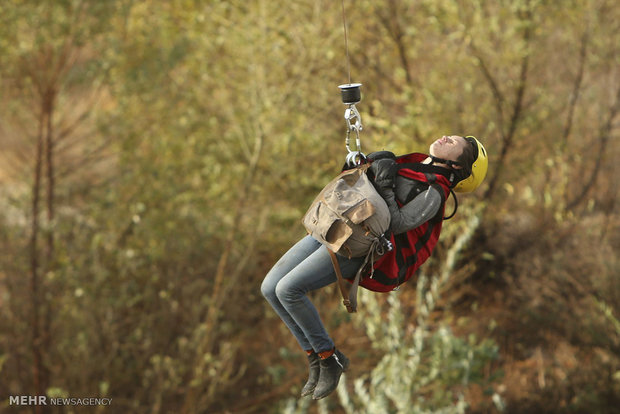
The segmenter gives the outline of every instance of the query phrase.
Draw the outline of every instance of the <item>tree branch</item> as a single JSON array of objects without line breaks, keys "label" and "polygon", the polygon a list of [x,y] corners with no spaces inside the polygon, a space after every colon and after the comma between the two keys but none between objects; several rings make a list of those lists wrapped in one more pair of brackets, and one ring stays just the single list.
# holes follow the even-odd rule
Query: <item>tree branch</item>
[{"label": "tree branch", "polygon": [[579,65],[573,88],[569,105],[566,123],[564,127],[561,144],[561,149],[563,153],[567,147],[570,134],[572,129],[574,113],[581,89],[584,74],[584,70],[587,53],[587,49],[589,37],[589,30],[587,27],[581,38],[581,43],[579,57]]},{"label": "tree branch", "polygon": [[385,28],[394,42],[398,52],[398,56],[405,73],[407,84],[412,85],[413,83],[413,79],[410,62],[405,44],[403,41],[404,35],[402,27],[398,18],[397,4],[394,0],[390,0],[389,3],[388,15],[378,13],[379,20]]},{"label": "tree branch", "polygon": [[503,107],[505,99],[499,87],[497,82],[491,73],[482,56],[482,54],[472,42],[470,46],[475,58],[478,62],[483,75],[483,76],[489,85],[495,100],[495,105],[498,116],[498,128],[502,136],[502,140],[504,137],[504,114]]},{"label": "tree branch", "polygon": [[[527,51],[522,59],[521,63],[519,81],[516,91],[516,97],[508,129],[503,135],[501,152],[496,163],[497,167],[489,183],[489,186],[483,197],[485,199],[491,198],[495,191],[501,175],[505,166],[505,160],[512,145],[514,140],[514,136],[522,115],[523,109],[524,99],[527,83],[527,78],[529,66],[529,59],[530,55]],[[523,34],[523,40],[526,48],[528,47],[531,39],[531,26],[527,24]],[[528,11],[525,16],[528,19],[531,15],[531,11]]]},{"label": "tree branch", "polygon": [[566,209],[571,210],[577,207],[580,203],[584,201],[586,197],[596,182],[600,171],[602,167],[602,163],[606,148],[612,133],[614,120],[620,111],[620,86],[616,93],[615,103],[610,108],[606,122],[599,128],[599,149],[594,166],[587,181],[577,196],[567,204]]}]

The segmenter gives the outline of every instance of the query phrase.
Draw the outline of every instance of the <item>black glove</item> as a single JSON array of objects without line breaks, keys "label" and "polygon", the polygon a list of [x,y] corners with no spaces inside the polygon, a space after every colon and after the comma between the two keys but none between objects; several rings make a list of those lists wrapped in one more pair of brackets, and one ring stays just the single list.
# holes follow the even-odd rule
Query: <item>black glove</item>
[{"label": "black glove", "polygon": [[394,178],[396,174],[397,168],[397,163],[392,159],[381,159],[373,161],[369,169],[374,179],[373,178],[374,183],[378,189],[384,190],[385,189],[391,189],[394,185]]},{"label": "black glove", "polygon": [[396,157],[394,153],[389,151],[377,151],[369,154],[367,157],[368,160],[373,161],[389,158],[390,159],[395,159]]}]

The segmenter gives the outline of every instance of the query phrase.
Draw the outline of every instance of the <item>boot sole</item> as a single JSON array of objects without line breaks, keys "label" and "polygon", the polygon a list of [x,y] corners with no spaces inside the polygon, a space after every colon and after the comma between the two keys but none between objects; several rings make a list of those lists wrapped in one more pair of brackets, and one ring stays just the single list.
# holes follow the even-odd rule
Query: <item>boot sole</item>
[{"label": "boot sole", "polygon": [[314,390],[316,387],[309,390],[304,393],[301,393],[301,396],[302,398],[313,394]]}]

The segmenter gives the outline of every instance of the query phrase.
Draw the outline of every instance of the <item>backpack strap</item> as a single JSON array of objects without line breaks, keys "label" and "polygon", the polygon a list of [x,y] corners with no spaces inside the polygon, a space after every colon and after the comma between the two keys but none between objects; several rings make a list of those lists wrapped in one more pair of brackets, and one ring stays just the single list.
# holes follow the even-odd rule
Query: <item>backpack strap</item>
[{"label": "backpack strap", "polygon": [[[418,172],[423,173],[427,181],[428,186],[435,188],[441,196],[441,206],[436,215],[432,218],[430,220],[434,222],[451,219],[456,214],[458,207],[458,199],[450,186],[448,195],[445,194],[444,189],[437,181],[437,175],[440,175],[447,179],[452,185],[452,181],[455,177],[453,172],[444,168],[428,164],[414,163],[404,163],[396,165],[396,171],[403,169],[409,169]],[[454,195],[455,205],[453,212],[448,217],[443,217],[443,207],[450,194]],[[410,201],[412,198],[410,193],[406,199]],[[415,191],[415,187],[412,191]]]},{"label": "backpack strap", "polygon": [[359,283],[359,271],[354,281],[352,286],[346,281],[343,276],[335,253],[330,249],[330,248],[326,248],[330,256],[334,270],[336,274],[339,287],[341,294],[343,298],[343,303],[349,313],[353,313],[356,312],[357,304],[357,287]]},{"label": "backpack strap", "polygon": [[[431,173],[425,173],[425,175],[430,187],[432,187],[439,193],[441,198],[441,202],[440,207],[434,217],[429,220],[435,222],[441,221],[446,218],[443,215],[445,203],[447,200],[444,190],[441,185],[436,182],[436,175]],[[455,210],[449,218],[451,218],[456,212],[456,208]],[[449,192],[452,192],[451,188]]]},{"label": "backpack strap", "polygon": [[363,262],[358,269],[352,282],[350,283],[344,279],[335,253],[329,248],[327,248],[337,279],[340,291],[343,298],[343,303],[349,313],[357,312],[357,295],[359,284],[364,274],[364,270],[369,263],[371,270],[371,278],[374,271],[375,254],[381,256],[394,248],[392,244],[384,234],[374,240],[372,245]]}]

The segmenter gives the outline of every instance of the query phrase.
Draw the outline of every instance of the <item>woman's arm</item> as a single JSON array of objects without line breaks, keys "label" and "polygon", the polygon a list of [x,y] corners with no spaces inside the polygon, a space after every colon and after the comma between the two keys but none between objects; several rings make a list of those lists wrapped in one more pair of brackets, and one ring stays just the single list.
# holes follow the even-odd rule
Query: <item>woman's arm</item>
[{"label": "woman's arm", "polygon": [[[440,192],[431,185],[406,204],[401,207],[396,203],[395,188],[396,183],[396,191],[405,190],[404,182],[397,179],[396,174],[396,164],[394,160],[388,159],[380,159],[371,164],[370,170],[374,177],[374,183],[376,188],[386,202],[390,211],[391,219],[390,230],[395,234],[403,233],[416,228],[436,215],[441,206],[442,200]],[[404,195],[399,193],[400,196]]]},{"label": "woman's arm", "polygon": [[401,207],[398,206],[394,192],[392,188],[381,188],[381,194],[388,206],[390,212],[391,218],[390,230],[395,234],[403,233],[413,229],[421,225],[436,215],[441,205],[442,201],[441,195],[436,188],[429,186],[429,188],[422,192],[409,202]]}]

